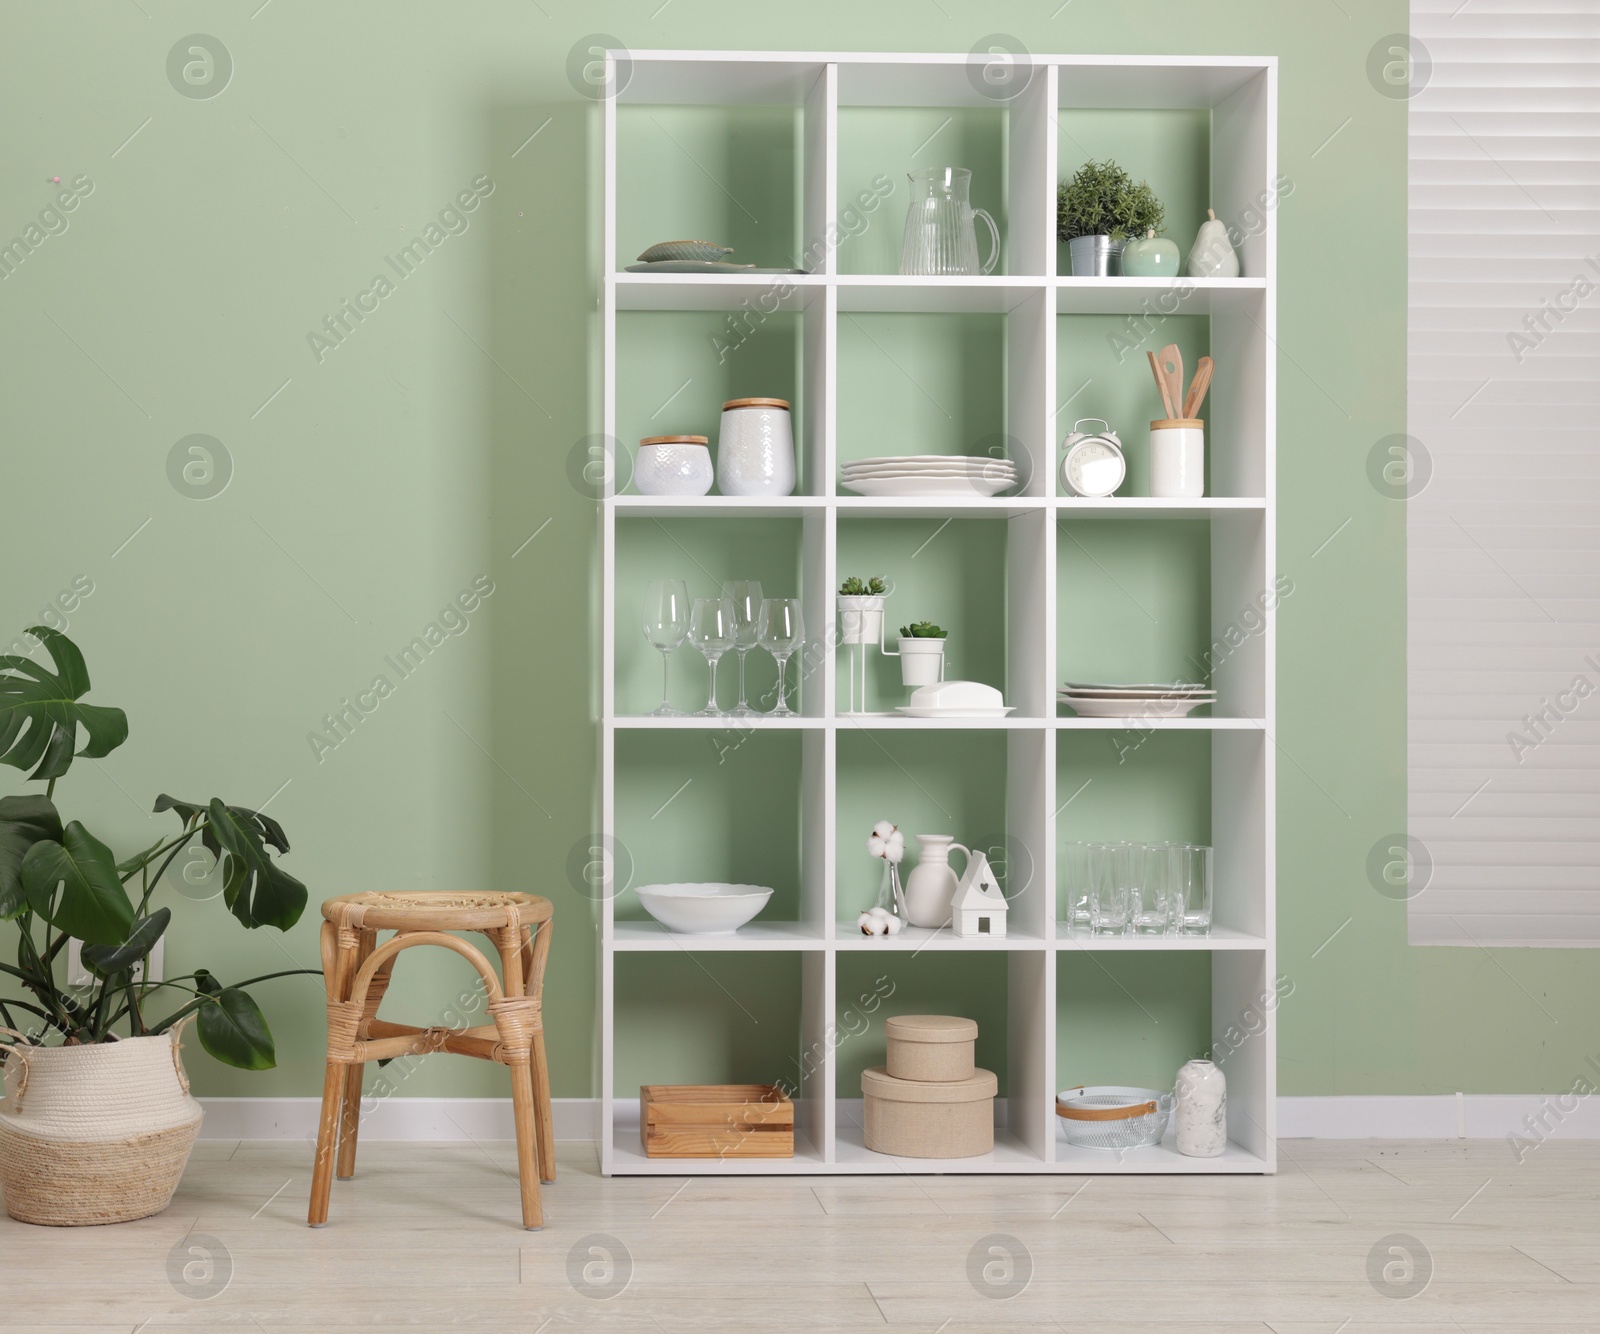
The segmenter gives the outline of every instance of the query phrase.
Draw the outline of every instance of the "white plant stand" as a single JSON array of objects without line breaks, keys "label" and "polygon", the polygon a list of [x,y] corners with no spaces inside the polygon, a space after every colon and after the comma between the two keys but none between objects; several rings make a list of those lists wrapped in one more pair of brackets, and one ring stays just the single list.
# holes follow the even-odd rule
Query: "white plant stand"
[{"label": "white plant stand", "polygon": [[[725,720],[619,716],[615,708],[616,598],[618,529],[654,518],[788,517],[801,519],[803,608],[813,653],[799,717],[743,720],[740,726],[801,731],[805,856],[799,921],[755,923],[731,938],[672,937],[653,922],[619,920],[609,897],[597,896],[601,1164],[605,1174],[1092,1173],[1261,1173],[1275,1171],[1276,1053],[1272,997],[1275,978],[1274,617],[1215,666],[1216,716],[1144,722],[1057,716],[1057,538],[1063,522],[1203,520],[1210,522],[1212,636],[1218,637],[1275,582],[1275,213],[1258,205],[1276,175],[1277,69],[1273,57],[1035,56],[1031,82],[1007,109],[1007,268],[1005,276],[936,279],[839,273],[826,245],[816,271],[789,277],[617,272],[617,100],[604,103],[603,433],[617,437],[617,313],[638,310],[740,310],[749,298],[801,314],[805,437],[798,494],[781,498],[665,498],[607,494],[602,500],[600,823],[606,837],[616,830],[618,736],[634,729],[726,728]],[[802,1045],[827,1054],[836,1018],[836,961],[859,951],[1006,951],[1008,970],[1008,1075],[993,1152],[976,1159],[932,1162],[888,1160],[861,1145],[859,1090],[839,1087],[832,1055],[824,1055],[799,1089],[796,1156],[785,1160],[649,1160],[638,1141],[636,1090],[615,1086],[616,960],[633,952],[790,951],[801,956]],[[1262,225],[1240,246],[1245,278],[1183,281],[1182,313],[1209,316],[1217,369],[1207,413],[1212,495],[1195,500],[1058,496],[1057,314],[1140,314],[1172,291],[1169,280],[1058,277],[1055,229],[1058,109],[1200,107],[1211,112],[1210,200],[1223,219],[1254,211]],[[970,939],[915,929],[873,940],[836,919],[836,741],[858,729],[988,728],[1005,732],[1007,834],[1026,843],[1040,872],[1011,902],[1006,936]],[[1000,721],[841,715],[834,636],[839,525],[868,518],[948,517],[1005,520],[1008,530],[1005,700],[1017,711]],[[836,354],[839,317],[845,312],[998,312],[1006,325],[1006,430],[1024,442],[1036,461],[1021,495],[991,499],[871,499],[843,493],[836,482]],[[1219,1159],[1182,1158],[1168,1144],[1114,1156],[1066,1147],[1057,1134],[1057,959],[1075,951],[1209,951],[1213,1042],[1227,1046],[1229,1147]],[[1067,935],[1058,917],[1056,749],[1072,732],[1138,728],[1209,731],[1217,929],[1208,937],[1087,939]],[[801,109],[804,234],[822,238],[838,211],[836,168],[840,106],[987,106],[962,55],[636,50],[622,102],[688,105],[788,104]],[[1250,1014],[1251,1039],[1235,1045],[1230,1036]]]}]

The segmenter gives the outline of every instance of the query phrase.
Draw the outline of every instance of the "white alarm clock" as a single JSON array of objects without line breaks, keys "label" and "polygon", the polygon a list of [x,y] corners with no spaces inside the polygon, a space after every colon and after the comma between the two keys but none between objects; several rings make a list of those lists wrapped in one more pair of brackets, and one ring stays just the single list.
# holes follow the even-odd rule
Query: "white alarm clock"
[{"label": "white alarm clock", "polygon": [[[1126,464],[1118,436],[1103,419],[1079,419],[1063,442],[1065,452],[1061,464],[1060,475],[1063,487],[1070,496],[1101,498],[1113,494],[1126,478]],[[1097,424],[1103,430],[1090,432],[1081,428]]]}]

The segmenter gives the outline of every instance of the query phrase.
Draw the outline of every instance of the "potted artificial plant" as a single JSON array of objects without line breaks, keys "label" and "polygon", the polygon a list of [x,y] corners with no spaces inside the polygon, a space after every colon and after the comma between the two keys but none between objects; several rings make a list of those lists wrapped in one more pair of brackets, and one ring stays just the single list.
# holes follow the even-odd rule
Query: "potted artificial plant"
[{"label": "potted artificial plant", "polygon": [[887,593],[887,584],[881,576],[866,578],[852,576],[843,580],[838,591],[838,603],[842,643],[847,645],[868,644],[881,644],[884,613],[884,599]]},{"label": "potted artificial plant", "polygon": [[1135,182],[1125,170],[1109,159],[1103,162],[1087,161],[1070,179],[1060,185],[1058,193],[1058,236],[1069,243],[1072,276],[1108,276],[1118,272],[1117,260],[1125,241],[1163,231],[1165,209],[1147,182]]},{"label": "potted artificial plant", "polygon": [[[172,908],[151,904],[164,871],[196,839],[221,862],[223,903],[243,927],[292,928],[307,903],[307,888],[279,867],[268,850],[289,851],[284,831],[272,817],[216,799],[192,804],[161,795],[153,810],[176,813],[179,831],[122,861],[78,821],[65,822],[53,801],[57,781],[70,770],[81,727],[85,740],[78,756],[101,759],[127,739],[128,725],[122,709],[82,703],[91,685],[81,652],[66,635],[37,625],[27,632],[47,648],[54,670],[19,655],[0,655],[0,759],[45,785],[43,793],[0,798],[0,919],[15,923],[16,964],[0,962],[0,1021],[12,1040],[5,1057],[5,1101],[0,1106],[0,1176],[7,1212],[21,1221],[61,1225],[125,1221],[159,1212],[171,1199],[199,1129],[201,1109],[189,1093],[179,1053],[179,1032],[194,1019],[201,1045],[220,1062],[248,1070],[275,1066],[272,1033],[248,986],[310,969],[284,970],[225,986],[206,968],[156,982],[145,976],[148,956],[171,922]],[[70,941],[79,941],[87,984],[64,982]]]},{"label": "potted artificial plant", "polygon": [[903,684],[910,687],[933,684],[943,679],[947,631],[937,625],[927,621],[920,621],[901,628],[898,646]]}]

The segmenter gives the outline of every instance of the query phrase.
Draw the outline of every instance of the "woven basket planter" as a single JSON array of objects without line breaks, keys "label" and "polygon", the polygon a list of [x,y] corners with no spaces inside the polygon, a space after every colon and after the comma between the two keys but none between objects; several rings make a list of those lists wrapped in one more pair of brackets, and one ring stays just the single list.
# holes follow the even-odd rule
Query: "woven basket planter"
[{"label": "woven basket planter", "polygon": [[182,1067],[177,1032],[92,1045],[9,1048],[5,1064],[5,1102],[0,1107],[0,1176],[7,1214],[18,1221],[55,1226],[81,1226],[128,1221],[158,1213],[168,1205],[183,1173],[202,1120],[202,1109],[191,1095]]}]

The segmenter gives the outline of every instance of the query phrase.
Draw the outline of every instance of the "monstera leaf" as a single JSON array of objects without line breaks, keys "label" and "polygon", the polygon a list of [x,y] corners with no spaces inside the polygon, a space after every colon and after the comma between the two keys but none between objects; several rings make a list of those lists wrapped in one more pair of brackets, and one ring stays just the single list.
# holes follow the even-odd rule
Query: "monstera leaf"
[{"label": "monstera leaf", "polygon": [[103,757],[123,742],[129,733],[126,715],[121,709],[80,703],[81,697],[90,690],[90,681],[82,654],[70,639],[49,627],[33,626],[26,632],[40,639],[48,649],[57,670],[53,673],[29,658],[16,655],[0,655],[0,761],[21,769],[34,769],[29,778],[47,780],[65,775],[71,765],[79,725],[87,733],[84,748],[76,753],[89,758]]},{"label": "monstera leaf", "polygon": [[305,886],[274,863],[266,845],[284,854],[290,846],[281,826],[272,818],[246,808],[226,805],[215,797],[206,805],[184,802],[163,794],[156,800],[155,811],[175,810],[188,828],[202,822],[201,843],[223,863],[224,903],[244,926],[252,928],[268,924],[288,931],[299,919],[309,897]]},{"label": "monstera leaf", "polygon": [[172,915],[170,907],[162,907],[138,923],[125,942],[118,946],[96,945],[84,945],[81,956],[86,966],[98,976],[105,978],[130,969],[147,957],[168,926]]},{"label": "monstera leaf", "polygon": [[28,907],[22,881],[22,866],[25,856],[35,843],[45,840],[61,841],[64,827],[53,803],[45,796],[10,796],[0,799],[0,920],[12,919]]},{"label": "monstera leaf", "polygon": [[275,1045],[265,1018],[255,1001],[242,989],[230,987],[215,992],[198,1010],[198,1031],[202,1045],[216,1059],[234,1067],[249,1070],[262,1070],[275,1068]]},{"label": "monstera leaf", "polygon": [[22,859],[21,881],[29,906],[44,919],[71,936],[90,944],[117,946],[127,941],[135,917],[133,908],[119,877],[113,853],[75,820],[66,826],[59,841],[47,838],[35,842]]}]

